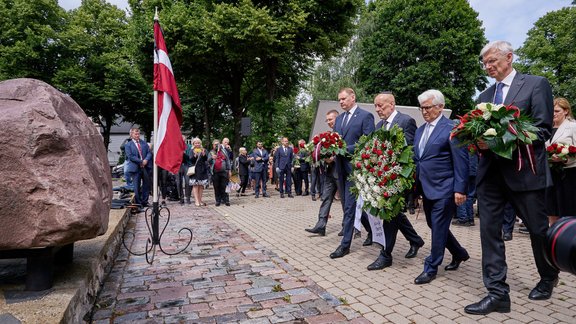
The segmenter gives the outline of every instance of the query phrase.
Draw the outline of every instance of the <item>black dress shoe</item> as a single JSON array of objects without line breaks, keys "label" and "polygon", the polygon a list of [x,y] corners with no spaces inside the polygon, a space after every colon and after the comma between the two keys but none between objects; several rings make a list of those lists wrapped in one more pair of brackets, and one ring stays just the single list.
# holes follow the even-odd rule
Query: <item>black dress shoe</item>
[{"label": "black dress shoe", "polygon": [[361,232],[359,230],[355,229],[354,230],[353,238],[355,239],[358,238],[361,238]]},{"label": "black dress shoe", "polygon": [[364,241],[362,245],[365,246],[369,246],[373,244],[372,237],[371,233],[370,232],[367,236],[366,240]]},{"label": "black dress shoe", "polygon": [[282,192],[280,195],[280,198],[284,198],[284,194]]},{"label": "black dress shoe", "polygon": [[217,207],[221,205],[221,203],[220,202],[216,202],[215,205]]},{"label": "black dress shoe", "polygon": [[418,251],[421,246],[415,245],[416,244],[411,244],[409,250],[405,256],[405,258],[413,258],[417,256]]},{"label": "black dress shoe", "polygon": [[317,200],[315,195],[312,195],[312,201],[316,201]]},{"label": "black dress shoe", "polygon": [[315,227],[310,229],[306,229],[304,230],[310,233],[319,234],[321,236],[326,236],[326,228],[324,227],[319,227],[317,228]]},{"label": "black dress shoe", "polygon": [[511,232],[509,233],[504,233],[503,236],[503,240],[506,241],[511,241],[513,237],[512,233]]},{"label": "black dress shoe", "polygon": [[436,278],[436,274],[431,274],[426,272],[422,272],[416,279],[415,277],[414,283],[417,285],[425,284],[429,283]]},{"label": "black dress shoe", "polygon": [[255,198],[259,198],[259,195],[257,194],[255,194]]},{"label": "black dress shoe", "polygon": [[308,196],[309,194],[309,192],[307,191],[301,196]]},{"label": "black dress shoe", "polygon": [[294,198],[294,196],[293,195],[289,193],[288,196],[290,198]]},{"label": "black dress shoe", "polygon": [[375,270],[379,270],[383,269],[392,265],[392,260],[391,256],[385,256],[382,252],[374,262],[367,266],[367,270],[371,271]]},{"label": "black dress shoe", "polygon": [[415,214],[415,209],[413,207],[409,207],[409,209],[408,209],[410,214],[412,215]]},{"label": "black dress shoe", "polygon": [[225,202],[226,207],[227,206],[230,206],[230,203],[229,202]]},{"label": "black dress shoe", "polygon": [[334,259],[336,258],[340,258],[348,254],[349,254],[350,250],[349,248],[346,248],[342,246],[339,246],[334,252],[330,254],[330,258]]},{"label": "black dress shoe", "polygon": [[267,193],[263,193],[263,197],[265,197],[269,198],[270,197]]},{"label": "black dress shoe", "polygon": [[536,286],[530,293],[528,297],[532,300],[546,300],[550,298],[552,294],[553,288],[557,286],[558,282],[558,278],[554,279],[556,280],[540,280],[539,282]]},{"label": "black dress shoe", "polygon": [[453,258],[450,264],[445,267],[445,270],[448,271],[453,271],[458,269],[461,262],[467,261],[470,258],[468,254],[464,259],[459,259]]},{"label": "black dress shoe", "polygon": [[341,229],[339,233],[338,232],[337,236],[343,236],[343,229]]},{"label": "black dress shoe", "polygon": [[486,315],[492,312],[506,313],[510,313],[510,304],[511,306],[509,295],[504,296],[499,298],[494,296],[487,296],[477,303],[472,304],[465,307],[464,310],[466,313],[476,315]]}]

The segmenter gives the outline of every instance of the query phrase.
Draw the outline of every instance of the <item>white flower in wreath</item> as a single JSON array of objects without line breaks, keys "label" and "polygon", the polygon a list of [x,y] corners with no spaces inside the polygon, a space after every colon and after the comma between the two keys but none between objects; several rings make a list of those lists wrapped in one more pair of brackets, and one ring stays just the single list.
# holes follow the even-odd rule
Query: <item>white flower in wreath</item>
[{"label": "white flower in wreath", "polygon": [[373,176],[369,176],[368,181],[368,182],[370,185],[374,185],[375,181],[375,178]]},{"label": "white flower in wreath", "polygon": [[476,107],[483,112],[487,112],[489,111],[488,107],[488,103],[481,103],[476,106]]},{"label": "white flower in wreath", "polygon": [[488,120],[490,119],[492,115],[490,111],[485,111],[482,116],[484,120]]},{"label": "white flower in wreath", "polygon": [[497,131],[493,128],[491,128],[487,129],[484,133],[483,136],[495,136],[497,135]]}]

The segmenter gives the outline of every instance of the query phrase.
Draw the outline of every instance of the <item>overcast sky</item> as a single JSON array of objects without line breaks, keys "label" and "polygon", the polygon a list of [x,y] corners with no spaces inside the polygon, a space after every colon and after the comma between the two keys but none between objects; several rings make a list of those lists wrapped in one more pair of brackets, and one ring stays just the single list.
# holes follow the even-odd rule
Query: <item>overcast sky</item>
[{"label": "overcast sky", "polygon": [[[557,10],[563,7],[571,5],[572,0],[469,0],[473,9],[479,13],[479,18],[483,23],[486,37],[489,41],[498,40],[507,40],[511,42],[514,48],[521,47],[529,30],[538,19],[548,12]],[[60,5],[67,10],[75,8],[80,5],[81,0],[59,0]],[[108,0],[108,2],[116,5],[120,8],[124,9],[128,7],[128,0]]]}]

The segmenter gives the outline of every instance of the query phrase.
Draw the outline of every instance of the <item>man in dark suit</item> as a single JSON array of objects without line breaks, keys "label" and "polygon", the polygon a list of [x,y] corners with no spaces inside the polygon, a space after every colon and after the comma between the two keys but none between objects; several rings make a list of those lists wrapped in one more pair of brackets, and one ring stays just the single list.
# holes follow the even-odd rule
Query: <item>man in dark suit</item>
[{"label": "man in dark suit", "polygon": [[291,191],[292,184],[291,181],[291,172],[292,162],[294,158],[293,149],[289,145],[289,141],[287,137],[283,137],[281,141],[283,146],[278,147],[275,152],[273,158],[277,169],[276,170],[279,180],[279,185],[280,197],[284,199],[284,193],[286,192],[289,198],[293,198]]},{"label": "man in dark suit", "polygon": [[416,163],[416,187],[423,200],[423,206],[428,226],[431,230],[431,251],[424,264],[424,271],[414,280],[415,284],[425,284],[431,282],[436,276],[438,267],[443,261],[445,248],[452,254],[452,261],[444,270],[456,270],[461,262],[469,259],[469,254],[459,243],[449,229],[452,218],[456,211],[456,206],[462,204],[466,201],[469,156],[466,146],[461,146],[450,140],[450,133],[454,125],[452,121],[442,115],[445,102],[443,94],[437,90],[427,90],[418,97],[421,112],[426,123],[416,130],[414,141],[414,159]]},{"label": "man in dark suit", "polygon": [[[298,152],[295,157],[299,162],[299,168],[295,168],[295,172],[298,172],[299,176],[296,177],[298,182],[295,186],[299,192],[303,196],[309,196],[309,180],[310,164],[305,160],[309,153],[305,149],[306,142],[302,138],[298,142]],[[304,183],[304,191],[302,188],[302,180]]]},{"label": "man in dark suit", "polygon": [[344,256],[350,252],[350,247],[354,229],[354,222],[356,206],[356,199],[350,190],[354,184],[348,177],[352,172],[352,166],[350,161],[350,157],[354,152],[357,142],[362,135],[368,135],[374,131],[374,118],[372,114],[358,107],[356,103],[355,93],[353,89],[349,88],[344,88],[339,91],[338,98],[340,106],[345,112],[339,115],[336,120],[334,131],[340,134],[343,138],[347,145],[347,152],[349,156],[338,156],[336,160],[336,165],[341,189],[342,187],[341,198],[343,200],[344,212],[344,228],[342,241],[336,250],[330,254],[330,258],[339,258]]},{"label": "man in dark suit", "polygon": [[267,187],[266,185],[267,181],[268,164],[269,158],[269,154],[267,150],[263,148],[263,143],[260,141],[257,142],[257,147],[253,150],[252,155],[254,163],[253,171],[256,184],[255,185],[255,198],[259,198],[260,188],[262,188],[263,197],[269,197],[266,191]]},{"label": "man in dark suit", "polygon": [[[324,176],[324,181],[322,194],[321,198],[322,202],[319,211],[317,224],[314,227],[305,229],[305,231],[323,236],[326,236],[326,227],[330,211],[336,192],[338,189],[338,176],[335,165],[335,158],[333,155],[332,157],[325,159],[323,165],[316,167],[317,169],[321,169]],[[326,124],[332,129],[334,129],[336,119],[339,114],[337,110],[330,110],[326,115]]]},{"label": "man in dark suit", "polygon": [[128,161],[128,172],[133,180],[134,192],[134,202],[144,207],[148,206],[148,201],[150,189],[149,176],[147,166],[148,164],[152,163],[152,154],[148,145],[145,141],[140,139],[140,130],[136,127],[132,127],[130,131],[131,141],[127,142],[125,146],[126,157]]},{"label": "man in dark suit", "polygon": [[[512,104],[518,107],[523,115],[530,116],[538,130],[537,134],[538,138],[532,145],[535,159],[533,171],[530,165],[528,148],[520,147],[513,154],[512,160],[501,158],[486,149],[486,145],[480,145],[481,152],[477,172],[477,191],[480,219],[480,229],[482,252],[482,269],[484,283],[489,294],[479,302],[465,307],[465,312],[471,314],[487,314],[491,312],[510,312],[509,286],[506,282],[507,268],[505,257],[505,248],[502,236],[503,210],[506,203],[510,202],[530,232],[531,245],[540,280],[528,297],[533,300],[542,300],[550,298],[554,287],[558,281],[558,272],[545,261],[543,249],[548,223],[544,198],[545,188],[551,184],[551,179],[544,142],[550,137],[553,117],[553,98],[551,88],[547,80],[543,77],[520,74],[512,67],[513,49],[510,43],[503,41],[497,41],[487,44],[482,50],[480,55],[485,71],[498,82],[480,94],[478,101],[508,104]],[[519,171],[516,164],[521,157],[523,166]]]},{"label": "man in dark suit", "polygon": [[[405,257],[412,258],[416,256],[419,249],[424,245],[424,241],[417,233],[404,213],[400,212],[397,216],[388,221],[383,221],[383,227],[385,235],[385,247],[383,247],[377,259],[366,268],[369,270],[379,270],[392,265],[392,252],[396,241],[396,237],[399,229],[410,244],[410,249]],[[404,132],[407,145],[413,145],[416,128],[416,123],[414,119],[408,115],[401,113],[395,109],[395,100],[394,95],[390,92],[384,92],[377,95],[374,100],[375,109],[381,120],[376,126],[376,129],[382,128],[389,129],[397,124]]]}]

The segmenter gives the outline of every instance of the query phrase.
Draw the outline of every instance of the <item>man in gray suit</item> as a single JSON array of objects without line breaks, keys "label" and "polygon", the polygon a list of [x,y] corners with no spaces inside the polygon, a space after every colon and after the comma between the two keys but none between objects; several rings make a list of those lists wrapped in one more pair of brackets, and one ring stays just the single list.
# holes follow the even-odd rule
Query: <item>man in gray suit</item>
[{"label": "man in gray suit", "polygon": [[[513,49],[510,43],[503,41],[497,41],[487,44],[482,50],[480,55],[484,68],[497,82],[479,95],[479,102],[512,104],[520,108],[521,114],[531,117],[534,125],[539,129],[537,133],[538,139],[533,142],[534,161],[532,169],[529,157],[531,149],[521,145],[513,154],[512,160],[501,158],[487,150],[487,145],[480,143],[481,152],[477,172],[477,193],[479,206],[483,280],[489,294],[479,302],[464,307],[466,313],[483,315],[493,312],[510,312],[509,286],[506,282],[507,268],[505,257],[505,245],[502,237],[503,211],[506,203],[510,202],[529,230],[534,259],[541,279],[528,297],[533,300],[549,299],[558,280],[558,272],[545,261],[543,249],[548,223],[544,199],[546,189],[551,183],[544,142],[551,136],[553,109],[553,98],[550,84],[544,77],[520,74],[512,67]],[[521,158],[522,168],[518,170],[518,163]]]},{"label": "man in gray suit", "polygon": [[[331,157],[325,161],[325,164],[319,167],[325,175],[324,180],[324,187],[321,198],[322,202],[319,211],[317,224],[314,227],[305,229],[305,231],[323,236],[326,236],[326,227],[329,214],[336,192],[338,189],[338,175],[336,171],[335,162],[334,164],[335,157]],[[339,114],[337,110],[331,110],[326,115],[326,121],[329,127],[333,130],[336,119]]]},{"label": "man in gray suit", "polygon": [[[417,233],[405,214],[401,212],[389,222],[383,221],[386,244],[382,249],[377,259],[366,268],[369,270],[378,270],[392,265],[392,253],[396,240],[398,229],[410,243],[410,249],[405,257],[408,258],[413,258],[417,255],[418,249],[424,245],[424,241]],[[384,128],[388,130],[396,124],[404,131],[405,138],[408,145],[413,145],[416,128],[416,123],[414,119],[408,115],[400,112],[395,109],[395,96],[390,92],[384,92],[377,95],[374,100],[375,109],[381,120],[376,126],[376,129]]]}]

